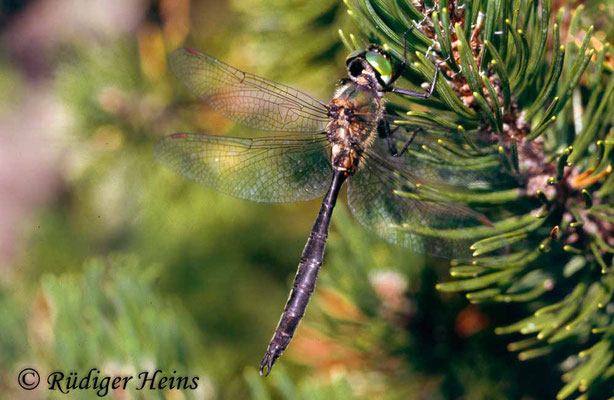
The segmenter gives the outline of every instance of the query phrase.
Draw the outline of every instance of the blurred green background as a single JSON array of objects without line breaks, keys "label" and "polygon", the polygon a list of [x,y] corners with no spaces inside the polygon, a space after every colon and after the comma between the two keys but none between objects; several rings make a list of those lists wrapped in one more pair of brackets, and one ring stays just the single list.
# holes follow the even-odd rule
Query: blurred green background
[{"label": "blurred green background", "polygon": [[168,71],[167,53],[184,44],[207,52],[235,66],[302,89],[325,101],[331,97],[336,81],[344,76],[345,53],[336,34],[339,27],[355,31],[341,2],[329,0],[300,1],[230,0],[121,0],[93,1],[59,0],[9,0],[0,4],[0,399],[96,398],[95,391],[77,391],[66,395],[40,388],[27,393],[16,385],[18,371],[30,365],[43,375],[55,370],[86,372],[95,366],[111,376],[159,369],[200,378],[198,390],[116,391],[107,396],[116,399],[378,398],[383,399],[551,399],[560,385],[556,368],[543,360],[522,363],[505,350],[507,339],[495,337],[491,329],[524,314],[521,309],[468,306],[460,295],[439,295],[433,285],[446,277],[446,264],[390,246],[366,231],[351,218],[343,201],[337,207],[320,281],[311,307],[293,342],[268,379],[257,377],[257,370],[288,293],[303,246],[319,206],[319,201],[274,205],[250,203],[213,192],[166,171],[153,160],[153,147],[160,138],[176,131],[250,135],[194,99]]}]

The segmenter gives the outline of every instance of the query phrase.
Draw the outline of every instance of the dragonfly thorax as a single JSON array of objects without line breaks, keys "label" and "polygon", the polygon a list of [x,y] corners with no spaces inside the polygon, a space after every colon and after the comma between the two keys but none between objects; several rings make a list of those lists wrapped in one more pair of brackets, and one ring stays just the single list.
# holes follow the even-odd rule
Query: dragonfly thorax
[{"label": "dragonfly thorax", "polygon": [[383,113],[383,100],[370,88],[352,82],[341,87],[328,105],[330,121],[326,127],[327,137],[331,145],[331,162],[334,169],[342,171],[350,175],[358,170],[363,152],[370,146],[375,135],[377,125]]}]

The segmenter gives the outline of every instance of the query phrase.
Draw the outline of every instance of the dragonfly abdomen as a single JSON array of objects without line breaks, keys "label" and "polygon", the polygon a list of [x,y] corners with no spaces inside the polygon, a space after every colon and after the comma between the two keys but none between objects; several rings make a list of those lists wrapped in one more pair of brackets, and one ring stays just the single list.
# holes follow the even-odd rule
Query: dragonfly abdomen
[{"label": "dragonfly abdomen", "polygon": [[317,278],[322,262],[332,214],[340,189],[347,176],[343,171],[335,171],[331,185],[322,203],[320,211],[304,248],[291,292],[266,354],[260,365],[260,375],[264,373],[266,367],[268,374],[276,361],[287,347],[291,340],[305,312],[311,296],[315,288]]}]

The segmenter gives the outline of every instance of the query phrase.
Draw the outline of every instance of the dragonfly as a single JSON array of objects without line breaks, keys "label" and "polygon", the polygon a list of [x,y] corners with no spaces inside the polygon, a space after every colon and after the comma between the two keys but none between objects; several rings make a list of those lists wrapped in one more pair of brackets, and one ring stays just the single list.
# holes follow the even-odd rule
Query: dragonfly
[{"label": "dragonfly", "polygon": [[[292,339],[312,295],[322,263],[333,210],[343,185],[347,181],[347,200],[352,213],[361,223],[389,241],[421,253],[448,258],[465,254],[469,246],[462,241],[428,235],[431,229],[451,229],[485,224],[485,218],[468,207],[433,196],[425,200],[415,193],[423,185],[447,185],[455,175],[452,171],[439,170],[407,150],[421,128],[406,131],[405,142],[398,151],[396,133],[399,127],[385,110],[385,93],[428,99],[435,89],[439,69],[437,64],[429,89],[419,92],[393,86],[401,75],[407,63],[406,49],[402,62],[395,65],[389,53],[379,45],[371,44],[366,49],[355,51],[346,58],[348,77],[341,80],[328,104],[292,87],[239,70],[210,55],[188,48],[177,49],[170,56],[171,69],[193,94],[236,123],[252,129],[286,133],[278,136],[256,136],[249,138],[187,133],[177,133],[163,139],[156,145],[155,154],[158,162],[184,177],[234,197],[260,202],[291,202],[312,200],[323,196],[321,207],[303,250],[294,282],[282,315],[260,366],[260,375],[268,375]],[[411,195],[399,196],[400,189]]]}]

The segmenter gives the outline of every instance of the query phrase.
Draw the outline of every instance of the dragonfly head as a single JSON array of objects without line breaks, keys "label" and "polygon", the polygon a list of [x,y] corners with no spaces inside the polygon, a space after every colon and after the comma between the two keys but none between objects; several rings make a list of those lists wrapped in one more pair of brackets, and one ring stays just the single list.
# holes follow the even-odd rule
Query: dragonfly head
[{"label": "dragonfly head", "polygon": [[366,75],[374,78],[381,87],[387,86],[391,81],[393,74],[392,60],[388,53],[379,45],[371,44],[366,50],[356,51],[349,55],[346,62],[348,73],[351,79],[355,81],[361,77]]}]

